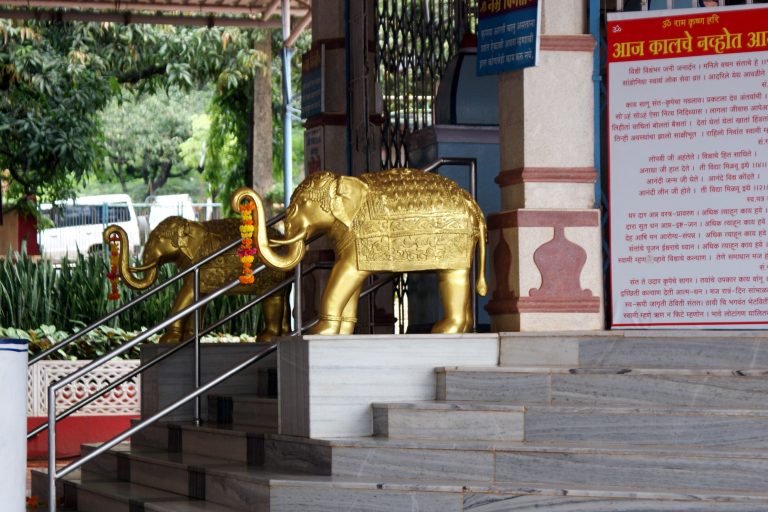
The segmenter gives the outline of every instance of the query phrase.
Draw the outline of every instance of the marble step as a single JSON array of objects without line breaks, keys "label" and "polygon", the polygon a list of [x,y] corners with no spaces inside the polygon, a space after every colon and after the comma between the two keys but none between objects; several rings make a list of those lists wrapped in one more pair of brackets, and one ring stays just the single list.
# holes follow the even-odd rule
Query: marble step
[{"label": "marble step", "polygon": [[[57,510],[63,512],[105,512],[168,511],[191,511],[226,512],[234,509],[217,506],[219,508],[194,508],[197,503],[204,503],[160,489],[123,481],[117,481],[100,474],[91,474],[77,470],[57,480],[57,496],[59,503]],[[47,469],[32,469],[31,474],[32,485],[31,493],[40,498],[41,505],[38,509],[48,511]],[[167,505],[174,504],[173,508],[165,508],[159,504]],[[185,503],[193,508],[184,508]]]},{"label": "marble step", "polygon": [[764,476],[768,468],[768,454],[752,450],[688,448],[674,449],[667,446],[651,446],[643,447],[600,443],[515,443],[443,440],[426,440],[371,438],[305,440],[283,436],[272,436],[267,440],[266,467],[287,471],[297,469],[342,478],[358,478],[385,481],[390,479],[435,480],[466,484],[486,482],[544,483],[550,486],[595,485],[628,486],[636,491],[682,489],[698,491],[716,489],[726,492],[762,492],[766,490]]},{"label": "marble step", "polygon": [[208,423],[198,426],[191,422],[171,422],[167,423],[159,422],[145,428],[132,436],[131,441],[134,446],[141,446],[176,453],[181,453],[223,458],[251,465],[261,465],[264,460],[264,439],[266,434],[276,432],[276,428],[257,428],[251,425],[242,426],[237,424],[220,425],[212,423]]},{"label": "marble step", "polygon": [[[81,477],[81,470],[75,470],[66,477],[58,479],[56,483],[56,489],[58,505],[57,511],[74,511],[77,509],[76,502],[77,498],[76,483],[80,481]],[[45,467],[29,468],[30,478],[30,485],[29,494],[38,498],[38,510],[48,510],[49,493],[48,484],[48,469]]]},{"label": "marble step", "polygon": [[[402,510],[475,512],[516,511],[634,512],[695,511],[768,512],[768,494],[761,492],[742,492],[709,488],[694,489],[672,488],[668,483],[661,488],[644,489],[633,480],[621,485],[608,485],[592,482],[585,484],[532,483],[532,477],[547,471],[543,470],[520,481],[472,482],[452,482],[436,479],[405,480],[403,476],[375,479],[363,477],[318,476],[277,473],[257,468],[247,468],[218,459],[185,456],[182,460],[155,452],[121,446],[116,452],[130,458],[131,464],[141,462],[143,466],[134,468],[150,475],[135,475],[151,481],[153,486],[161,482],[167,491],[175,485],[173,480],[184,481],[180,468],[187,468],[205,476],[187,479],[201,481],[205,500],[191,501],[187,498],[161,492],[135,482],[112,482],[83,479],[77,483],[77,500],[83,501],[82,495],[92,504],[94,494],[98,495],[99,512],[119,510],[126,496],[130,496],[133,506],[142,506],[144,511],[173,512],[246,510],[277,512],[324,511],[398,511]],[[157,468],[148,470],[149,463],[157,463]],[[760,474],[755,474],[751,480],[760,481]],[[532,454],[547,450],[539,447]],[[582,448],[585,455],[591,450]]]},{"label": "marble step", "polygon": [[768,448],[768,411],[757,409],[750,410],[689,407],[630,407],[548,406],[527,406],[525,415],[524,440],[532,442],[593,442],[620,443],[634,445],[664,445],[672,447],[700,446],[705,447],[726,447],[759,450]]},{"label": "marble step", "polygon": [[630,331],[519,333],[500,333],[500,366],[563,366],[575,368],[602,367],[637,368],[668,368],[749,369],[768,368],[768,334],[764,331],[679,331],[640,330]]},{"label": "marble step", "polygon": [[446,367],[437,369],[437,400],[496,401],[505,401],[522,405],[567,405],[652,407],[657,406],[694,406],[698,407],[768,409],[768,369],[741,370],[727,369],[662,369],[535,367]]},{"label": "marble step", "polygon": [[495,484],[491,485],[458,485],[437,483],[369,482],[339,482],[337,478],[324,481],[281,481],[272,483],[269,512],[395,512],[408,511],[431,512],[705,512],[768,512],[768,494],[754,494],[666,492],[638,492],[629,488],[623,489],[566,487],[562,488],[540,485]]},{"label": "marble step", "polygon": [[226,396],[214,395],[208,397],[207,419],[209,423],[247,425],[263,429],[278,429],[278,403],[277,398],[254,395],[232,395]]},{"label": "marble step", "polygon": [[374,433],[392,438],[472,440],[489,441],[574,442],[603,442],[635,445],[702,446],[720,446],[759,449],[768,449],[768,410],[719,409],[694,407],[658,407],[516,406],[505,403],[449,401],[426,401],[373,404]]},{"label": "marble step", "polygon": [[[268,494],[262,471],[257,470],[245,463],[222,458],[192,454],[170,453],[166,451],[123,443],[86,463],[82,469],[83,481],[87,481],[90,475],[116,482],[127,482],[144,487],[160,489],[190,499],[199,500],[224,507],[232,507],[236,510],[250,510],[254,507],[267,511],[265,498]],[[85,445],[82,453],[88,453],[93,450],[93,446]]]},{"label": "marble step", "polygon": [[408,403],[372,403],[374,435],[392,438],[477,440],[494,441],[522,441],[524,437],[524,427],[525,407],[500,403],[438,402],[412,402]]}]

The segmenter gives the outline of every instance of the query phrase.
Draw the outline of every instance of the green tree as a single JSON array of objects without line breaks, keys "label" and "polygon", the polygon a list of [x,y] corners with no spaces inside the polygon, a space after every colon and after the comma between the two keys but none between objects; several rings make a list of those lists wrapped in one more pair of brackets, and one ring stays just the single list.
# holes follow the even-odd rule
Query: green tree
[{"label": "green tree", "polygon": [[122,186],[123,192],[128,193],[127,182],[138,177],[144,183],[145,189],[142,198],[155,194],[171,177],[184,177],[198,168],[198,160],[178,157],[183,142],[193,135],[193,121],[196,113],[204,112],[211,99],[211,89],[191,91],[186,94],[174,88],[167,94],[163,92],[153,95],[142,95],[126,101],[113,100],[100,116],[105,138],[106,155],[103,166],[108,178],[117,179]]},{"label": "green tree", "polygon": [[[241,81],[238,87],[233,87],[215,96],[210,111],[210,126],[207,141],[207,152],[205,178],[215,190],[220,190],[220,196],[227,197],[237,186],[242,186],[244,173],[250,172],[250,163],[248,159],[248,150],[252,134],[249,129],[253,112],[253,87],[251,82]],[[272,59],[272,94],[273,106],[272,110],[273,172],[274,188],[269,199],[275,202],[282,202],[283,192],[283,159],[282,57]],[[308,50],[311,44],[311,35],[306,31],[300,36],[295,44],[296,55],[291,62],[292,90],[296,93],[300,90],[301,72],[301,62],[300,55]],[[303,127],[294,123],[293,142],[294,180],[300,176],[303,160]],[[280,32],[274,31],[272,35],[272,55],[281,55],[282,41]],[[299,94],[295,94],[293,108],[298,109]]]},{"label": "green tree", "polygon": [[217,94],[224,95],[248,82],[262,64],[263,56],[253,48],[256,40],[264,35],[259,31],[230,28],[204,28],[96,23],[0,20],[0,131],[0,169],[8,169],[12,179],[12,194],[42,193],[54,199],[71,195],[76,182],[95,171],[103,160],[106,150],[99,114],[115,96],[120,98],[126,90],[142,94],[178,87],[185,91],[207,81],[214,80]]}]

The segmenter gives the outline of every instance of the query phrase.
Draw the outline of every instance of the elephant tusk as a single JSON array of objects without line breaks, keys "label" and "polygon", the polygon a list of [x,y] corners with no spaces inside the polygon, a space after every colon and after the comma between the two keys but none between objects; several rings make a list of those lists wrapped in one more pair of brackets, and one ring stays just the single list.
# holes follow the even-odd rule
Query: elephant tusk
[{"label": "elephant tusk", "polygon": [[289,239],[281,240],[273,239],[269,239],[269,247],[277,247],[289,245],[302,241],[305,237],[305,233],[301,233]]},{"label": "elephant tusk", "polygon": [[145,272],[157,266],[156,263],[149,263],[147,264],[135,267],[128,267],[129,271],[134,273],[139,272]]}]

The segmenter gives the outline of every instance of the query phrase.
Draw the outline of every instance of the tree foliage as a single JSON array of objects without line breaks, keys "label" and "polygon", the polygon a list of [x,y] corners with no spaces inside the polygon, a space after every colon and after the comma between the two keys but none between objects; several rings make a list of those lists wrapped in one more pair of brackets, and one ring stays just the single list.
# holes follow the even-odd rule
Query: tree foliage
[{"label": "tree foliage", "polygon": [[181,158],[180,149],[185,141],[193,136],[193,122],[195,113],[204,112],[212,96],[209,89],[191,91],[187,94],[173,88],[168,94],[142,95],[127,101],[113,100],[100,115],[105,139],[106,154],[103,165],[107,179],[120,181],[124,193],[128,193],[126,182],[138,178],[144,183],[145,189],[141,199],[154,194],[172,177],[182,177],[197,169],[200,156],[199,149],[196,158]]},{"label": "tree foliage", "polygon": [[[234,189],[244,184],[244,176],[250,172],[248,157],[251,133],[249,127],[253,113],[253,80],[240,80],[227,89],[219,88],[213,98],[207,115],[196,120],[192,137],[182,144],[182,152],[187,165],[192,165],[203,150],[205,155],[203,177],[210,187],[213,200],[229,197]],[[272,111],[273,177],[275,184],[272,194],[268,194],[268,200],[282,201],[283,150],[282,67],[281,53],[282,41],[280,32],[272,32],[272,54],[279,56],[272,59]],[[294,126],[293,143],[294,178],[298,177],[303,159],[303,128]],[[301,59],[295,56],[292,60],[292,91],[299,91],[301,76]],[[296,43],[297,56],[308,50],[311,44],[311,37],[308,32],[301,35]],[[297,107],[299,98],[296,94],[293,107]],[[224,200],[224,208],[228,210],[228,204]]]},{"label": "tree foliage", "polygon": [[253,49],[256,38],[264,36],[258,31],[229,28],[200,28],[102,23],[52,22],[0,20],[0,169],[8,169],[13,179],[16,193],[43,193],[54,199],[69,195],[77,181],[98,168],[106,152],[102,127],[98,114],[115,98],[121,99],[129,91],[139,94],[171,90],[174,86],[186,91],[206,81],[215,81],[217,94],[225,95],[244,86],[262,64],[263,56]]}]

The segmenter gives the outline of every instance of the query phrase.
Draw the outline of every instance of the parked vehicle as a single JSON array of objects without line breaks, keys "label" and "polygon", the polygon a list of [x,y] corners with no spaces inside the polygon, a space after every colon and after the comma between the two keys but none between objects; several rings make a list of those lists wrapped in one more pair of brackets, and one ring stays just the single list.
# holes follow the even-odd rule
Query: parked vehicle
[{"label": "parked vehicle", "polygon": [[189,194],[173,194],[171,195],[165,195],[151,196],[147,198],[147,203],[150,204],[150,209],[148,222],[149,224],[149,231],[153,230],[161,221],[170,216],[180,216],[189,220],[196,220],[196,216],[191,198]]},{"label": "parked vehicle", "polygon": [[[102,232],[108,224],[116,224],[125,229],[131,242],[139,244],[139,224],[130,196],[123,194],[109,194],[107,195],[86,196],[62,203],[40,205],[41,213],[52,221],[53,227],[43,229],[38,233],[42,256],[58,261],[63,258],[74,259],[78,254],[98,251],[103,249]],[[138,252],[138,244],[131,247],[133,255]]]}]

